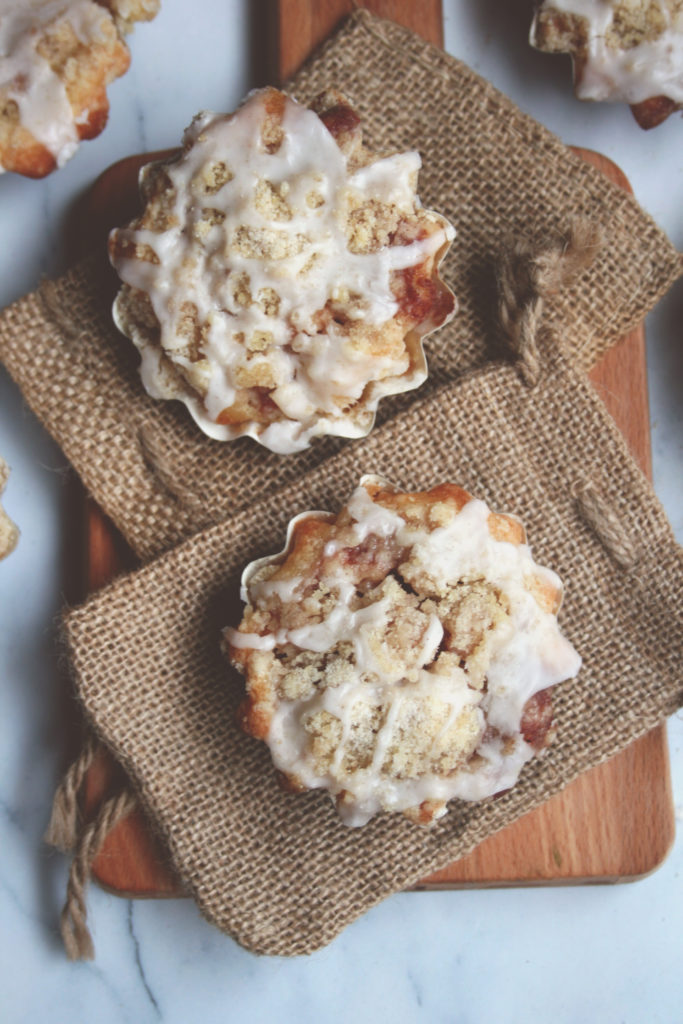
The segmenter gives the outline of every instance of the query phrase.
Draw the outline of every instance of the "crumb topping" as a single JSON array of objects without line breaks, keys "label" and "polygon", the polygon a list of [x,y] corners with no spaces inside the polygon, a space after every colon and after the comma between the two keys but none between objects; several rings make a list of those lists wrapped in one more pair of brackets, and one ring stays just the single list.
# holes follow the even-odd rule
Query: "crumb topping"
[{"label": "crumb topping", "polygon": [[523,765],[543,743],[551,722],[541,695],[553,684],[576,675],[581,660],[556,625],[562,587],[557,575],[533,562],[519,522],[496,514],[458,488],[447,484],[423,494],[402,494],[377,478],[366,477],[338,516],[307,512],[292,521],[284,554],[252,563],[243,574],[244,616],[238,629],[226,630],[231,659],[247,678],[246,729],[268,743],[276,767],[298,788],[328,788],[346,824],[363,824],[379,810],[400,810],[424,822],[440,816],[451,798],[480,799],[513,785]]},{"label": "crumb topping", "polygon": [[455,301],[436,273],[455,232],[443,218],[422,208],[415,192],[420,159],[416,151],[378,158],[362,146],[358,117],[338,93],[320,99],[320,115],[272,88],[254,93],[234,115],[200,114],[186,132],[180,159],[144,172],[141,186],[148,202],[143,215],[128,228],[114,231],[110,243],[112,260],[124,283],[113,308],[117,324],[141,349],[143,381],[150,395],[183,400],[205,433],[224,441],[248,432],[272,450],[287,453],[306,447],[312,437],[326,433],[357,437],[368,433],[380,397],[418,386],[427,374],[420,339],[451,316]]},{"label": "crumb topping", "polygon": [[153,18],[159,9],[159,0],[0,0],[0,173],[7,170],[35,178],[43,177],[64,164],[74,153],[80,140],[94,138],[105,128],[108,114],[107,86],[129,68],[130,55],[122,36],[131,30],[134,22]]},{"label": "crumb topping", "polygon": [[67,94],[64,59],[67,54],[72,59],[78,47],[104,43],[111,45],[117,40],[116,28],[109,12],[91,0],[23,0],[22,4],[14,0],[0,0],[0,85],[3,106],[12,105],[16,111],[16,118],[53,156],[60,167],[74,154],[79,142],[78,124]]},{"label": "crumb topping", "polygon": [[634,104],[661,95],[683,104],[683,0],[544,0],[537,10],[531,30],[530,41],[544,49],[571,50],[575,66],[577,95],[582,99],[605,100],[621,100]]},{"label": "crumb topping", "polygon": [[[16,546],[19,537],[19,533],[15,525],[10,519],[5,512],[1,502],[0,503],[0,561],[12,552]],[[9,476],[9,468],[1,456],[0,458],[0,498],[1,498]]]}]

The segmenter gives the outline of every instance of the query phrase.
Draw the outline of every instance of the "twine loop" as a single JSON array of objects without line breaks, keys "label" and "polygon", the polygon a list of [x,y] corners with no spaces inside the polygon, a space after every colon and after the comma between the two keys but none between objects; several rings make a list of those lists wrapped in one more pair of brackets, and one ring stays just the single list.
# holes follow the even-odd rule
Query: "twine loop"
[{"label": "twine loop", "polygon": [[94,818],[79,831],[79,813],[78,800],[86,776],[101,746],[93,733],[89,732],[86,737],[81,752],[67,771],[55,795],[50,822],[44,837],[46,842],[64,852],[75,851],[68,877],[66,900],[60,918],[60,928],[67,955],[71,960],[94,959],[94,949],[91,935],[87,926],[87,911],[85,896],[93,862],[107,837],[117,824],[137,807],[137,798],[130,788],[126,787],[103,802]]},{"label": "twine loop", "polygon": [[48,317],[66,341],[73,343],[79,343],[89,335],[80,325],[78,321],[74,318],[60,293],[59,282],[44,278],[36,291],[42,302]]},{"label": "twine loop", "polygon": [[570,286],[593,261],[602,243],[601,230],[589,221],[580,219],[572,223],[566,235],[561,236],[539,249],[524,239],[515,238],[504,248],[497,267],[498,305],[498,318],[508,347],[515,358],[523,381],[529,387],[534,387],[540,378],[541,366],[539,350],[539,339],[545,302],[547,298]]},{"label": "twine loop", "polygon": [[94,948],[91,935],[87,925],[87,912],[85,894],[93,862],[108,835],[120,821],[133,811],[138,804],[134,794],[126,788],[103,803],[95,819],[86,826],[79,840],[76,852],[71,865],[67,887],[67,896],[60,920],[61,933],[69,960],[94,959]]},{"label": "twine loop", "polygon": [[156,430],[147,423],[143,423],[137,430],[137,439],[140,451],[145,464],[158,482],[168,494],[180,504],[191,511],[198,512],[202,510],[202,503],[192,489],[185,484],[177,468],[173,465],[166,452]]},{"label": "twine loop", "polygon": [[[183,481],[176,467],[173,466],[156,431],[148,423],[144,423],[137,429],[137,441],[144,463],[164,490],[181,505],[194,512],[201,511],[202,503],[196,495]],[[48,318],[66,341],[72,344],[80,343],[87,338],[87,332],[83,330],[66,305],[57,283],[46,278],[41,283],[37,291],[45,309]]]},{"label": "twine loop", "polygon": [[638,558],[637,548],[624,527],[621,518],[609,502],[596,488],[593,482],[589,480],[575,488],[574,495],[580,515],[591,528],[607,551],[620,568],[626,571],[632,570],[636,565]]},{"label": "twine loop", "polygon": [[78,799],[85,777],[94,760],[98,747],[98,742],[92,732],[87,732],[80,754],[67,770],[55,794],[50,821],[44,836],[44,841],[64,853],[73,851],[78,835],[78,820],[79,816]]}]

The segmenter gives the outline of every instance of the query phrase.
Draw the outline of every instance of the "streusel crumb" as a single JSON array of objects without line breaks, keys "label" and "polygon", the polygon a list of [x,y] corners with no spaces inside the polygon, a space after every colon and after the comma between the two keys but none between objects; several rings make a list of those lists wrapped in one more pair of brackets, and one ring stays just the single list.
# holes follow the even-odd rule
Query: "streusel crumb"
[{"label": "streusel crumb", "polygon": [[530,35],[531,44],[544,51],[570,53],[573,59],[575,94],[582,99],[628,102],[640,126],[649,129],[664,120],[674,110],[683,108],[683,0],[544,0],[538,4]]},{"label": "streusel crumb", "polygon": [[412,152],[379,157],[364,146],[359,117],[340,93],[326,92],[309,110],[274,88],[254,93],[234,115],[200,114],[187,131],[179,158],[144,169],[140,183],[146,208],[130,226],[111,233],[110,256],[123,282],[114,307],[115,321],[142,353],[142,381],[152,397],[183,400],[204,432],[225,441],[247,434],[280,454],[300,450],[321,434],[361,437],[371,428],[380,397],[417,387],[427,376],[421,339],[452,316],[455,299],[439,278],[438,268],[455,232],[442,217],[422,207],[416,194],[419,154]]},{"label": "streusel crumb", "polygon": [[450,798],[482,799],[514,784],[523,765],[546,744],[553,714],[547,688],[577,673],[580,658],[559,631],[556,617],[562,593],[559,577],[532,561],[521,524],[513,517],[495,514],[456,485],[442,485],[427,492],[402,493],[378,478],[366,477],[337,516],[305,513],[291,522],[285,552],[249,565],[243,577],[244,615],[238,628],[225,631],[231,661],[246,677],[247,696],[240,713],[245,730],[268,743],[275,764],[294,790],[325,788],[331,793],[346,824],[363,824],[379,810],[400,811],[423,825],[443,815]]}]

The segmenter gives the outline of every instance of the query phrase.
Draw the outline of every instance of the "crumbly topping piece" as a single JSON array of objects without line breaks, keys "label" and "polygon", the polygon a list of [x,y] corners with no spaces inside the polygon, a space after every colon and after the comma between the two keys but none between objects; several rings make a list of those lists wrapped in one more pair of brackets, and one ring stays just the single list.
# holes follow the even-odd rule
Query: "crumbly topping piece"
[{"label": "crumbly topping piece", "polygon": [[115,18],[118,27],[121,32],[127,33],[133,30],[135,22],[152,20],[157,14],[160,8],[160,0],[97,0],[109,9]]},{"label": "crumbly topping piece", "polygon": [[[9,518],[0,503],[0,560],[9,555],[16,546],[19,536],[19,532],[16,526]],[[6,485],[9,475],[9,468],[3,459],[0,456],[0,497],[1,497]]]},{"label": "crumbly topping piece", "polygon": [[424,825],[442,815],[450,798],[481,799],[513,785],[523,765],[545,743],[552,718],[547,688],[578,673],[580,658],[559,630],[556,617],[563,591],[557,575],[533,563],[521,524],[512,517],[495,514],[460,488],[446,484],[424,493],[404,494],[375,477],[366,477],[337,516],[308,512],[291,521],[285,552],[249,565],[243,576],[244,615],[238,629],[225,630],[232,663],[246,675],[247,697],[241,712],[245,729],[269,744],[274,763],[295,789],[325,788],[331,793],[346,824],[361,825],[380,810],[401,811]]},{"label": "crumbly topping piece", "polygon": [[140,185],[147,204],[141,216],[128,227],[111,233],[110,256],[123,282],[113,312],[119,328],[140,348],[142,381],[152,397],[181,399],[208,436],[227,441],[247,433],[274,451],[288,453],[302,449],[317,435],[363,436],[371,428],[379,398],[418,386],[427,376],[421,338],[451,317],[455,300],[438,278],[438,266],[455,233],[445,219],[422,208],[415,192],[420,159],[415,151],[379,158],[363,147],[359,117],[338,93],[327,93],[309,110],[274,88],[253,93],[234,115],[199,114],[185,133],[182,153],[176,160],[144,169]]},{"label": "crumbly topping piece", "polygon": [[548,51],[571,52],[574,63],[576,93],[581,99],[604,100],[622,100],[634,105],[656,97],[665,97],[677,104],[683,104],[683,0],[544,0],[537,9],[530,35],[531,44]]}]

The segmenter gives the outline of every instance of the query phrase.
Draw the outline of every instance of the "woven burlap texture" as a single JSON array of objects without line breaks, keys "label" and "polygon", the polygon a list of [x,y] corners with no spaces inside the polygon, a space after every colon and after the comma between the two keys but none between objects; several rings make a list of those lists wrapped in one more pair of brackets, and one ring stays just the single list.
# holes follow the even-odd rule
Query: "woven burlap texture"
[{"label": "woven burlap texture", "polygon": [[[379,151],[417,148],[424,158],[419,190],[424,203],[447,215],[459,233],[443,268],[461,306],[452,324],[427,340],[430,380],[420,391],[381,403],[379,423],[460,374],[482,365],[491,352],[495,303],[493,267],[508,235],[542,245],[567,232],[570,222],[580,216],[598,228],[604,241],[595,261],[576,286],[547,300],[543,315],[550,328],[571,323],[570,343],[574,364],[586,369],[606,347],[638,323],[682,270],[681,258],[653,222],[631,199],[467,67],[398,26],[358,10],[287,86],[303,101],[332,84],[343,89],[362,113],[368,142]],[[145,395],[137,374],[135,349],[114,329],[109,311],[115,288],[101,255],[14,304],[0,315],[0,356],[22,389],[24,396],[66,453],[90,491],[144,560],[295,479],[338,452],[345,442],[323,439],[307,452],[283,459],[246,440],[227,445],[204,438],[180,403],[156,402]]]},{"label": "woven burlap texture", "polygon": [[[683,561],[661,508],[591,386],[557,353],[546,365],[532,396],[514,367],[502,364],[477,372],[423,400],[359,445],[349,445],[326,465],[191,540],[135,574],[122,578],[66,617],[65,631],[77,688],[88,717],[130,775],[145,807],[164,837],[182,879],[208,919],[254,952],[288,955],[307,953],[330,941],[348,923],[390,893],[410,885],[469,851],[478,842],[551,796],[582,771],[606,759],[677,708],[682,703]],[[527,767],[514,791],[476,805],[453,801],[450,812],[433,830],[424,830],[397,816],[382,815],[360,830],[343,826],[325,794],[290,795],[278,787],[265,745],[240,733],[233,720],[243,684],[228,667],[219,650],[221,627],[239,621],[239,572],[251,558],[281,549],[289,517],[308,508],[336,509],[366,471],[381,473],[405,488],[425,488],[444,480],[456,481],[497,509],[514,511],[524,519],[536,560],[555,568],[567,583],[561,626],[585,660],[579,679],[555,689],[557,737],[547,754]]]}]

